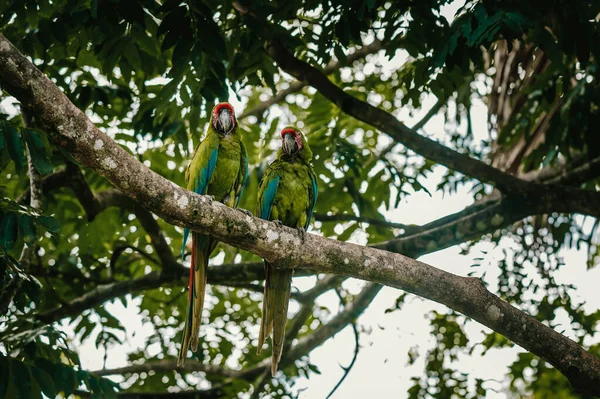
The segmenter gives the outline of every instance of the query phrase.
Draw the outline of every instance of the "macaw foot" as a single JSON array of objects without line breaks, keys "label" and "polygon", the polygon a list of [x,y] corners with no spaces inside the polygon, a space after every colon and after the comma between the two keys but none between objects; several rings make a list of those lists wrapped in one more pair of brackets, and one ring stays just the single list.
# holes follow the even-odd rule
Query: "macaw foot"
[{"label": "macaw foot", "polygon": [[274,222],[278,227],[282,227],[283,225],[283,223],[279,220],[272,220],[273,224]]},{"label": "macaw foot", "polygon": [[236,208],[247,216],[253,217],[254,215],[248,210],[241,208]]},{"label": "macaw foot", "polygon": [[208,202],[213,202],[215,199],[215,197],[211,195],[205,195],[205,197],[210,201]]},{"label": "macaw foot", "polygon": [[299,227],[295,228],[299,231],[301,238],[302,242],[306,241],[305,240],[306,230],[302,227]]}]

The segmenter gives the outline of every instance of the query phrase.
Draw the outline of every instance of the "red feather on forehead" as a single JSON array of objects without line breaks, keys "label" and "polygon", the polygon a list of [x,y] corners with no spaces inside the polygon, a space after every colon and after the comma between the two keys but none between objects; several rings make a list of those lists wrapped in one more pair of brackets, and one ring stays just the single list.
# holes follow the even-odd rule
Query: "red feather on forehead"
[{"label": "red feather on forehead", "polygon": [[231,104],[226,102],[222,103],[220,103],[215,106],[213,112],[213,116],[216,118],[220,112],[223,108],[227,108],[233,116],[234,114],[234,110]]},{"label": "red feather on forehead", "polygon": [[302,136],[296,131],[292,128],[286,128],[282,130],[280,136],[281,134],[282,141],[285,134],[292,134],[298,147],[298,150],[302,149],[303,145],[302,140]]}]

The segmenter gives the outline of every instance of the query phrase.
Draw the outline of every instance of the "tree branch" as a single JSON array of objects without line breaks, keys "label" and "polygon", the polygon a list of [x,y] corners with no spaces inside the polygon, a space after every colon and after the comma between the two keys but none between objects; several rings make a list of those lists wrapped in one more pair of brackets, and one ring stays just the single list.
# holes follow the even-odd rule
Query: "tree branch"
[{"label": "tree branch", "polygon": [[354,221],[362,223],[367,223],[371,225],[385,227],[409,230],[415,226],[391,222],[377,218],[357,216],[352,214],[331,214],[315,213],[314,216],[315,220],[323,222],[339,222]]},{"label": "tree branch", "polygon": [[570,204],[569,211],[563,212],[576,212],[600,217],[600,210],[596,204],[600,203],[600,193],[572,188],[554,184],[543,185],[525,181],[464,154],[459,153],[417,133],[399,121],[391,114],[356,98],[337,86],[318,70],[307,63],[296,58],[278,40],[268,43],[268,53],[279,65],[283,70],[301,81],[307,82],[346,113],[386,133],[395,140],[425,157],[446,167],[495,186],[505,194],[541,201],[565,205]]},{"label": "tree branch", "polygon": [[[104,369],[91,372],[99,376],[118,375],[123,375],[131,373],[138,373],[151,371],[162,372],[172,371],[176,369],[176,362],[169,359],[160,360],[138,364],[132,364],[125,367],[110,369]],[[247,374],[243,371],[240,371],[229,369],[219,366],[201,363],[193,359],[188,359],[184,366],[178,367],[177,370],[187,372],[203,372],[207,374],[212,374],[230,378],[243,378]]]},{"label": "tree branch", "polygon": [[[161,287],[179,287],[183,290],[186,285],[190,270],[178,264],[177,268],[166,273],[152,272],[140,278],[100,285],[84,295],[69,302],[46,311],[35,316],[38,321],[49,324],[67,317],[73,317],[88,309],[96,307],[107,301],[129,294],[133,294]],[[265,276],[264,266],[262,262],[254,263],[232,264],[209,266],[208,273],[208,283],[236,287],[242,284],[257,280],[264,280]],[[310,270],[298,270],[297,275],[305,275],[314,274]]]},{"label": "tree branch", "polygon": [[[478,279],[460,277],[398,254],[353,244],[340,242],[308,233],[303,235],[294,229],[249,216],[240,211],[183,189],[150,170],[130,155],[109,137],[103,133],[41,72],[4,37],[0,34],[0,84],[37,116],[54,142],[68,151],[82,164],[93,169],[129,196],[170,223],[205,232],[219,240],[249,251],[280,267],[311,268],[320,272],[341,274],[401,289],[443,304],[504,335],[527,350],[545,359],[566,376],[577,390],[590,394],[600,395],[600,361],[577,344],[487,291]],[[503,186],[514,182],[486,164],[480,176]],[[454,162],[464,162],[467,170],[478,171],[481,163],[463,155],[449,158]],[[560,202],[566,199],[558,194],[546,198],[547,204],[561,208]],[[383,112],[380,116],[392,122],[398,130],[397,121],[390,115],[374,107],[373,115]],[[346,104],[341,104],[342,109],[355,110],[355,99]],[[448,150],[432,141],[433,147],[447,155]],[[557,211],[574,211],[568,204]],[[271,47],[277,56],[281,45]]]},{"label": "tree branch", "polygon": [[301,81],[311,85],[323,95],[339,107],[343,112],[384,132],[398,142],[427,158],[451,169],[476,178],[480,181],[493,184],[505,192],[528,191],[528,183],[464,154],[458,153],[428,138],[422,136],[399,121],[391,114],[381,109],[375,107],[350,95],[330,81],[325,75],[307,63],[296,58],[279,41],[273,41],[267,44],[269,54],[283,70]]},{"label": "tree branch", "polygon": [[[238,120],[242,120],[252,116],[259,117],[263,115],[263,113],[273,105],[285,100],[288,95],[298,92],[308,85],[308,83],[297,81],[290,84],[288,88],[281,91],[266,101],[261,102],[260,104],[253,108],[245,111],[239,116]],[[333,61],[326,66],[323,70],[324,74],[329,75],[343,67],[352,65],[352,63],[371,54],[375,53],[382,49],[382,42],[376,39],[375,41],[358,49],[353,53],[347,56],[346,60],[342,61]]]},{"label": "tree branch", "polygon": [[150,238],[150,240],[159,258],[164,270],[177,272],[181,266],[177,261],[170,248],[162,232],[158,223],[150,212],[118,190],[106,190],[97,194],[95,198],[98,203],[98,208],[101,209],[112,206],[119,206],[131,210],[136,216],[142,226]]}]

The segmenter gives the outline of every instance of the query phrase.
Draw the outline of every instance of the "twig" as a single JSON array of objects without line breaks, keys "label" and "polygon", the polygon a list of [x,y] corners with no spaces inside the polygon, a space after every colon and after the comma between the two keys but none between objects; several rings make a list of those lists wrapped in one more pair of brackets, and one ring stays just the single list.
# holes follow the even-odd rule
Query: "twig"
[{"label": "twig", "polygon": [[[343,375],[341,378],[327,396],[326,399],[329,399],[341,385],[348,375],[355,363],[360,349],[359,340],[359,333],[356,324],[356,320],[351,323],[352,328],[354,333],[355,343],[355,347],[353,357],[350,363],[347,367],[340,366],[344,371]],[[340,291],[336,289],[336,293],[341,303],[344,303],[344,299],[341,295]]]}]

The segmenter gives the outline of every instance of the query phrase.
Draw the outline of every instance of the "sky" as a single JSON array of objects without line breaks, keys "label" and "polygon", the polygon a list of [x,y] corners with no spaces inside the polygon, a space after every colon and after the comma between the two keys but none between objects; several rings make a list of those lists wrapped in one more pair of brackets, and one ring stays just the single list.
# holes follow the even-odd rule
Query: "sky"
[{"label": "sky", "polygon": [[[389,313],[384,311],[393,306],[401,291],[385,287],[358,320],[359,329],[369,332],[361,335],[358,359],[345,381],[331,398],[406,398],[414,376],[421,376],[425,367],[423,355],[412,366],[407,364],[409,351],[415,348],[421,356],[434,344],[428,317],[432,310],[444,313],[448,310],[445,306],[411,295],[401,310]],[[406,197],[396,209],[384,212],[389,221],[420,225],[461,210],[474,201],[467,187],[459,188],[457,193],[450,195],[434,191],[445,169],[439,166],[424,182],[431,192],[431,196],[422,191]],[[349,365],[354,349],[354,338],[351,328],[348,327],[310,354],[310,362],[317,365],[322,374],[298,379],[295,388],[302,398],[324,398],[343,375],[342,366]],[[461,371],[469,374],[472,382],[477,378],[494,380],[485,384],[490,399],[507,398],[505,373],[522,349],[516,346],[510,349],[492,349],[482,356],[480,349],[467,356],[460,356],[455,366]],[[424,256],[420,260],[433,266],[461,276],[468,275],[475,258],[482,258],[482,267],[488,270],[487,280],[492,291],[497,277],[497,262],[502,256],[502,250],[511,248],[510,239],[503,239],[497,248],[486,242],[475,246],[468,255],[461,255],[458,246]],[[126,308],[120,303],[106,303],[105,308],[119,319],[126,322],[126,343],[110,349],[106,367],[111,368],[127,365],[127,353],[142,347],[152,331],[151,327],[142,323],[137,300],[130,299]],[[564,250],[562,254],[566,264],[557,274],[557,282],[572,284],[576,287],[579,300],[587,299],[585,307],[589,312],[600,308],[600,298],[597,294],[597,283],[600,279],[600,267],[586,271],[586,255],[584,251]],[[83,368],[90,370],[103,369],[104,352],[94,347],[96,332],[81,344],[74,337],[74,347],[78,346]],[[475,134],[481,139],[487,137],[487,111],[484,104],[475,102],[472,111]],[[439,115],[429,120],[421,133],[438,140],[446,139],[444,119]],[[420,119],[434,102],[432,97],[425,101],[421,111],[412,117],[406,112],[400,112],[397,118],[409,126]],[[468,338],[480,340],[488,329],[473,321],[468,321],[465,328]],[[337,310],[338,300],[332,292],[320,298],[319,303]],[[400,54],[392,60],[378,59],[388,69],[398,68],[405,58]],[[308,289],[314,282],[314,278],[296,278],[293,283],[300,289]],[[343,286],[354,293],[359,292],[363,282],[350,280]],[[454,2],[443,13],[450,19],[463,2]],[[232,94],[231,101],[240,115],[246,101],[238,102]],[[63,324],[63,329],[73,338],[73,331],[69,325]],[[557,319],[568,326],[569,320],[563,315]],[[147,347],[148,352],[153,353],[158,348]]]}]

